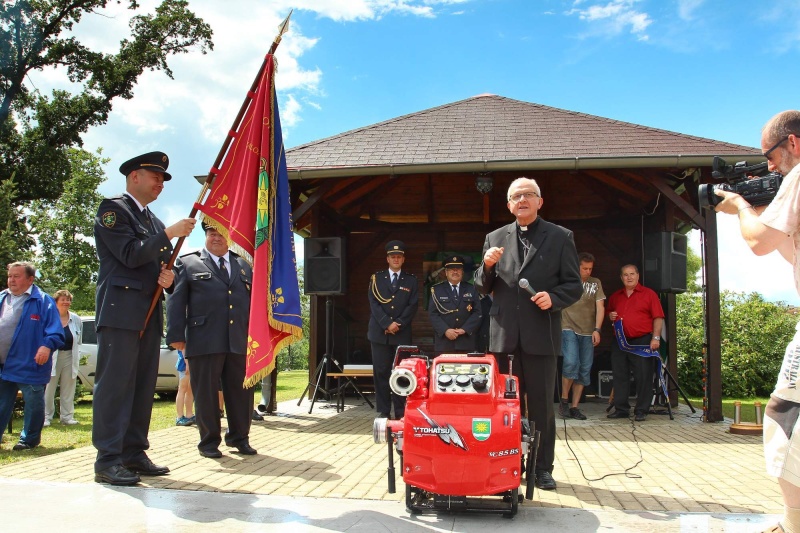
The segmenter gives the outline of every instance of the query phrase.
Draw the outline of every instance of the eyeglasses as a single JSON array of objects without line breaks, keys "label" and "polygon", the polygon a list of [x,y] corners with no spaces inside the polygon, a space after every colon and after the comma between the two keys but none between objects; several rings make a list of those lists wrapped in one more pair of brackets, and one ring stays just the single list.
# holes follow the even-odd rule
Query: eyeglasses
[{"label": "eyeglasses", "polygon": [[766,159],[770,160],[770,154],[775,150],[782,144],[788,140],[790,136],[786,136],[780,140],[768,150],[763,154]]},{"label": "eyeglasses", "polygon": [[539,194],[531,191],[532,192],[517,193],[510,196],[509,200],[514,203],[517,203],[522,200],[523,196],[527,200],[531,200],[536,197],[539,197]]}]

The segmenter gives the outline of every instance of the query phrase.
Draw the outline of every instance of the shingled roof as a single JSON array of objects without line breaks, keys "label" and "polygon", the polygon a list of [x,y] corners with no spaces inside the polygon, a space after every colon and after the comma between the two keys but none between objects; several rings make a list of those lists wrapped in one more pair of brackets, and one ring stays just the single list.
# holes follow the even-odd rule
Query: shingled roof
[{"label": "shingled roof", "polygon": [[383,166],[389,174],[401,174],[435,170],[440,172],[486,170],[634,167],[710,165],[713,155],[760,157],[759,149],[629,123],[488,94],[484,94],[349,131],[287,150],[287,162],[291,174],[307,177],[327,177],[373,173]]}]

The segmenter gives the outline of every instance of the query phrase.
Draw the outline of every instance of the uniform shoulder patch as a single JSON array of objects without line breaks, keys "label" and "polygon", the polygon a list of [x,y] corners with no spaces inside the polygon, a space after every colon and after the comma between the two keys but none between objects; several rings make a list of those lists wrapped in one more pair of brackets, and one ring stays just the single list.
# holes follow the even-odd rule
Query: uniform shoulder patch
[{"label": "uniform shoulder patch", "polygon": [[116,212],[112,211],[107,211],[102,214],[101,219],[103,225],[108,228],[112,228],[115,226],[117,217]]}]

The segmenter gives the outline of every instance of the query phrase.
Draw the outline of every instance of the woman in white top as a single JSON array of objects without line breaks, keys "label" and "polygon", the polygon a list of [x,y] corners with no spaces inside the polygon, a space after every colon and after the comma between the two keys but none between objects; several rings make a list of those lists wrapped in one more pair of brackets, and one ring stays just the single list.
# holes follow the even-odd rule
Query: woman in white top
[{"label": "woman in white top", "polygon": [[45,427],[50,425],[55,412],[55,406],[54,402],[56,389],[60,384],[60,420],[62,424],[69,425],[79,424],[74,417],[74,398],[80,358],[80,350],[82,331],[82,322],[78,315],[70,311],[73,296],[68,290],[59,290],[53,295],[60,315],[66,341],[61,349],[53,353],[53,361],[51,379],[45,390]]}]

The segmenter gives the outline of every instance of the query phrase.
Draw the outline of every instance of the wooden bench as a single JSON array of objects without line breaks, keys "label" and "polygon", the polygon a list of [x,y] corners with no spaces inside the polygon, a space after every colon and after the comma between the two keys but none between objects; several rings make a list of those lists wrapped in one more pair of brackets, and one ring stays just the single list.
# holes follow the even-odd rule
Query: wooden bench
[{"label": "wooden bench", "polygon": [[373,378],[373,372],[370,366],[369,370],[365,368],[353,369],[349,369],[345,368],[343,372],[331,372],[327,374],[328,377],[337,379],[337,385],[335,391],[337,413],[344,410],[344,402],[346,390],[350,387],[372,408],[374,408],[373,404],[362,393],[355,380],[359,378]]}]

